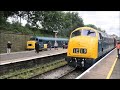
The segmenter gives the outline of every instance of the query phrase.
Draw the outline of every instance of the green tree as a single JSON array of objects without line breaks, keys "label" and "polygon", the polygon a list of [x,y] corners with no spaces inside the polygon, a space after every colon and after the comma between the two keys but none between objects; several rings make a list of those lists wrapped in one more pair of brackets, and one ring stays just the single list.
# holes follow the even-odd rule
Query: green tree
[{"label": "green tree", "polygon": [[92,24],[89,24],[84,26],[89,27],[96,29],[99,29],[94,25]]},{"label": "green tree", "polygon": [[[84,25],[83,19],[77,14],[79,13],[74,12],[70,13],[72,12],[68,12],[66,13],[64,18],[65,18],[64,22],[66,22],[64,24],[67,35],[68,38],[71,32],[72,31],[77,28],[79,27],[83,27]],[[64,32],[63,31],[63,33],[64,33]]]},{"label": "green tree", "polygon": [[63,19],[64,13],[60,11],[46,11],[45,13],[44,11],[44,16],[42,17],[44,17],[42,22],[41,23],[44,30],[48,30],[52,32],[55,30],[60,32],[63,28],[63,21],[64,23]]}]

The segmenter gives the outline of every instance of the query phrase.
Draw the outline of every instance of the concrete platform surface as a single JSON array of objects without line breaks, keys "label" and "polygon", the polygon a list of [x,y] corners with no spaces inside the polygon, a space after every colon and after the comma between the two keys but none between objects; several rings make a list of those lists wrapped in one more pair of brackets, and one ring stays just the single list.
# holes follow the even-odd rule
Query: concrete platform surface
[{"label": "concrete platform surface", "polygon": [[83,76],[82,74],[80,77],[81,78],[75,78],[78,79],[106,79],[106,77],[107,77],[110,70],[113,64],[117,57],[117,51],[115,48],[112,52],[111,50],[111,53],[107,55],[104,59],[101,59],[100,63],[98,60],[99,64],[98,62],[94,67],[87,71],[86,69],[86,71]]},{"label": "concrete platform surface", "polygon": [[111,75],[110,78],[111,79],[120,79],[120,59],[117,59],[116,63],[113,70]]},{"label": "concrete platform surface", "polygon": [[58,48],[60,49],[56,50],[54,49],[46,51],[41,51],[37,54],[36,52],[35,54],[35,50],[29,51],[18,52],[14,52],[9,54],[0,54],[0,65],[6,64],[10,63],[17,62],[21,61],[26,60],[37,58],[49,56],[54,55],[65,53],[67,52],[67,49]]}]

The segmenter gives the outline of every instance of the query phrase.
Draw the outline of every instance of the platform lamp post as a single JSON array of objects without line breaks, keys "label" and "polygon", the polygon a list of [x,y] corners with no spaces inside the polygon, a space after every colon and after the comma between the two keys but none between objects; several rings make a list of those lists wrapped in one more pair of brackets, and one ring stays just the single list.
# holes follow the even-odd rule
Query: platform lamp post
[{"label": "platform lamp post", "polygon": [[55,41],[54,46],[55,44],[56,42],[57,44],[56,40],[58,32],[59,31],[53,31],[55,34]]}]

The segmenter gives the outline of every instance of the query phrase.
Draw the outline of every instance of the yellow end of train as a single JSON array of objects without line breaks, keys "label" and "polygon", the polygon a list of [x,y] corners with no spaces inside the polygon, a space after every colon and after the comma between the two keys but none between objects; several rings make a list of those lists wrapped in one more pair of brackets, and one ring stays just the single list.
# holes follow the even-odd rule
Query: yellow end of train
[{"label": "yellow end of train", "polygon": [[27,49],[30,50],[35,49],[35,45],[36,41],[27,41]]},{"label": "yellow end of train", "polygon": [[99,58],[106,54],[115,47],[115,39],[105,33],[94,29],[90,27],[81,27],[76,29],[72,32],[71,33],[69,41],[68,46],[67,56],[65,60],[67,61],[70,66],[77,67],[81,67],[85,69],[89,68],[92,65],[96,62],[97,62]]},{"label": "yellow end of train", "polygon": [[96,59],[98,56],[98,46],[97,48],[98,44],[98,39],[94,37],[89,38],[91,37],[81,36],[76,36],[78,37],[74,37],[69,40],[68,49],[67,56],[70,57],[74,57],[85,58],[89,58]]},{"label": "yellow end of train", "polygon": [[[68,49],[67,56],[70,57],[86,58],[96,59],[98,56],[98,36],[95,30],[91,28],[85,27],[81,28],[78,28],[71,33],[70,38],[68,45]],[[89,32],[90,33],[89,35],[85,34]]]}]

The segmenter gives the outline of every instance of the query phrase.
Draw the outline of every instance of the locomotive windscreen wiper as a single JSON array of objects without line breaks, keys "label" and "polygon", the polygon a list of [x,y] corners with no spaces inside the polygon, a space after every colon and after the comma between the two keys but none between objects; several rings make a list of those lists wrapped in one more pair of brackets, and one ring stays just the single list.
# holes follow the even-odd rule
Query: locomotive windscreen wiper
[{"label": "locomotive windscreen wiper", "polygon": [[90,35],[92,33],[96,33],[94,32],[88,31],[87,35]]}]

